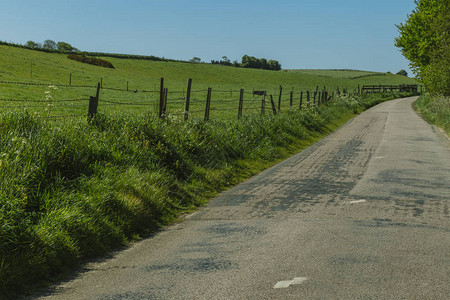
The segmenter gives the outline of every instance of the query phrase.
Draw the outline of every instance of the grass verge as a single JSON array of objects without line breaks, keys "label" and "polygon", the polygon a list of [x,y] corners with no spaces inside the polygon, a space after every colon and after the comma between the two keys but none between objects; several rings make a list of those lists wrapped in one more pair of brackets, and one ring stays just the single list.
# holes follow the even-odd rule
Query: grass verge
[{"label": "grass verge", "polygon": [[450,133],[450,97],[438,96],[433,96],[429,94],[424,94],[415,102],[413,106],[415,110],[419,112],[427,121],[436,125],[444,129],[448,136]]},{"label": "grass verge", "polygon": [[175,221],[180,215],[201,206],[218,193],[303,149],[340,126],[357,113],[380,102],[400,96],[392,94],[340,98],[320,107],[306,110],[288,110],[275,116],[271,115],[247,117],[239,121],[184,122],[179,119],[160,120],[150,115],[145,118],[99,114],[89,124],[84,120],[74,120],[58,123],[46,120],[26,111],[6,112],[0,116],[0,299],[15,297],[77,266],[81,259],[99,256]]}]

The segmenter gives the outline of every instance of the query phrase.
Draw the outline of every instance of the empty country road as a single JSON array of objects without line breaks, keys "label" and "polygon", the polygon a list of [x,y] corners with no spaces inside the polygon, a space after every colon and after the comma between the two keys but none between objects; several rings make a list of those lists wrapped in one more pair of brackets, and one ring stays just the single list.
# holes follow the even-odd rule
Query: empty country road
[{"label": "empty country road", "polygon": [[59,299],[450,299],[450,149],[448,137],[421,119],[411,108],[414,97],[389,101],[372,108],[357,116],[337,131],[311,147],[222,194],[182,222],[160,231],[156,235],[115,254],[110,258],[89,264],[76,277],[53,288],[46,294],[35,298],[48,300]]}]

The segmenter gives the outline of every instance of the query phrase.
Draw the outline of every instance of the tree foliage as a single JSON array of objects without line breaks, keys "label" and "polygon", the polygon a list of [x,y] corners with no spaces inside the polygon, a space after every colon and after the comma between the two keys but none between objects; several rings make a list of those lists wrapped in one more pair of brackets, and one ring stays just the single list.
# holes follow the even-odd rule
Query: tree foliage
[{"label": "tree foliage", "polygon": [[408,75],[407,71],[402,69],[403,70],[401,70],[395,74],[403,76],[408,76]]},{"label": "tree foliage", "polygon": [[230,60],[229,60],[227,56],[223,56],[222,58],[223,59],[218,61],[214,60],[211,60],[211,64],[219,64],[227,66],[231,66],[232,64]]},{"label": "tree foliage", "polygon": [[450,2],[447,0],[415,0],[416,7],[408,17],[406,22],[397,26],[400,35],[395,40],[395,45],[401,49],[402,53],[410,62],[411,68],[416,75],[421,78],[429,91],[442,94],[450,95],[450,9]]},{"label": "tree foliage", "polygon": [[39,48],[43,47],[38,43],[30,40],[25,44],[26,47],[33,48]]},{"label": "tree foliage", "polygon": [[201,58],[197,57],[193,57],[193,58],[189,60],[189,62],[194,63],[201,63]]},{"label": "tree foliage", "polygon": [[278,61],[274,60],[271,60],[267,61],[267,59],[263,58],[259,59],[255,57],[246,55],[243,55],[241,63],[241,67],[246,68],[266,69],[267,70],[277,70],[275,71],[281,70],[281,65]]},{"label": "tree foliage", "polygon": [[57,50],[57,43],[55,41],[51,40],[45,40],[43,46],[44,49],[51,50]]},{"label": "tree foliage", "polygon": [[58,51],[65,53],[76,52],[80,51],[79,50],[68,43],[64,42],[59,42],[58,41],[57,46]]}]

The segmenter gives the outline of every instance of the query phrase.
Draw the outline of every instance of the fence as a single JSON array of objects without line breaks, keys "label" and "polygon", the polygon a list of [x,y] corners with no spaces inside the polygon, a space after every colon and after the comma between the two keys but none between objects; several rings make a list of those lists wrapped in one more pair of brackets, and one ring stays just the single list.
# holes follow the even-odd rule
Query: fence
[{"label": "fence", "polygon": [[[6,104],[0,108],[19,108],[23,107],[39,109],[45,108],[45,114],[40,116],[47,118],[87,117],[89,121],[97,112],[99,107],[120,106],[120,112],[126,108],[135,107],[134,112],[153,111],[157,117],[163,119],[170,116],[182,118],[187,121],[190,117],[201,118],[205,121],[209,121],[213,117],[239,119],[248,114],[266,114],[266,108],[275,115],[284,109],[307,109],[320,106],[334,99],[336,95],[349,94],[347,88],[343,88],[342,93],[339,87],[334,91],[330,92],[325,86],[321,90],[317,85],[315,90],[311,90],[294,92],[294,88],[288,91],[284,90],[282,86],[271,94],[264,90],[222,90],[209,87],[201,90],[194,90],[192,79],[187,80],[186,88],[181,91],[170,91],[165,85],[164,77],[160,79],[159,89],[147,90],[130,90],[128,84],[123,89],[103,86],[103,79],[96,85],[73,85],[53,84],[1,81],[0,84],[34,86],[40,86],[48,88],[76,88],[85,89],[84,93],[86,97],[67,99],[54,99],[46,94],[47,99],[16,99],[0,98],[0,103]],[[396,89],[402,90],[397,86],[364,86],[361,90],[358,84],[358,90],[353,93],[378,92],[392,91]],[[57,104],[61,104],[57,110],[60,114],[52,115]],[[21,105],[11,105],[13,103],[21,103]]]},{"label": "fence", "polygon": [[381,93],[389,91],[391,92],[395,91],[404,92],[413,92],[417,93],[418,91],[418,85],[364,85],[362,88],[361,92],[364,93]]}]

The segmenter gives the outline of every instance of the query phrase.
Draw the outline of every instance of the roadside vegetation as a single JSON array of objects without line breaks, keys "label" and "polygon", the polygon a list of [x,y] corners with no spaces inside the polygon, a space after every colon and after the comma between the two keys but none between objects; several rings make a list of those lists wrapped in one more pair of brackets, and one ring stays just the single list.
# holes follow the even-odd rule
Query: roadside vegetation
[{"label": "roadside vegetation", "polygon": [[420,97],[414,104],[415,110],[419,112],[426,120],[442,128],[446,131],[447,135],[450,135],[450,97],[438,96],[433,96],[429,94],[425,94]]},{"label": "roadside vegetation", "polygon": [[429,121],[443,127],[448,134],[449,132],[450,114],[450,35],[450,2],[446,0],[415,0],[416,7],[404,23],[397,26],[400,34],[396,41],[396,46],[400,48],[403,54],[410,62],[410,66],[417,77],[421,79],[426,88],[429,95],[422,96],[416,103],[414,107]]}]

